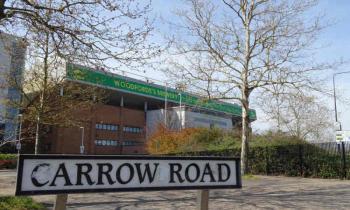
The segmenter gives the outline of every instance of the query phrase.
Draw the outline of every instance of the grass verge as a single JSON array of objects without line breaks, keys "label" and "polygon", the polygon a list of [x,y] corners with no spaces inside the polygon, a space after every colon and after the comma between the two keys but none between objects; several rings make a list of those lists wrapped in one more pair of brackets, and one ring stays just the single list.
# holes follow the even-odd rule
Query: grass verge
[{"label": "grass verge", "polygon": [[28,197],[7,196],[0,196],[0,209],[3,210],[46,210],[46,207],[42,204],[35,202],[32,198]]},{"label": "grass verge", "polygon": [[245,180],[258,180],[258,177],[251,174],[246,174],[242,176],[242,179]]}]

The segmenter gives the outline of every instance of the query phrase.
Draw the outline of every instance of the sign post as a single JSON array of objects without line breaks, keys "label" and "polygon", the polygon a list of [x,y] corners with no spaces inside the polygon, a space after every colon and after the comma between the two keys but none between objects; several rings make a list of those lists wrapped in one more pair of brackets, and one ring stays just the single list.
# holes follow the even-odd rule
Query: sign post
[{"label": "sign post", "polygon": [[207,189],[203,190],[200,190],[196,193],[198,193],[197,198],[197,209],[200,210],[208,210],[209,208],[209,190],[205,190]]},{"label": "sign post", "polygon": [[66,194],[60,194],[56,195],[54,207],[53,209],[56,210],[66,210],[66,205],[68,197],[68,195]]},{"label": "sign post", "polygon": [[198,208],[202,210],[208,209],[209,189],[220,189],[241,188],[240,163],[239,158],[207,157],[178,157],[130,156],[101,156],[79,155],[20,155],[17,178],[16,195],[35,195],[56,194],[55,210],[60,210],[65,209],[65,204],[67,200],[67,194],[76,193],[111,192],[131,191],[192,190],[199,190],[198,199]]}]

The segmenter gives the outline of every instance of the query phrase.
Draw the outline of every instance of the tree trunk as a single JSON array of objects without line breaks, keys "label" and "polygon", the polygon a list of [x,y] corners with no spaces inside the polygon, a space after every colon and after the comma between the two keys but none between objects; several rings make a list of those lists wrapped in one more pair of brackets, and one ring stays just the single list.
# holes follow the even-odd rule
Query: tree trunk
[{"label": "tree trunk", "polygon": [[35,155],[41,153],[40,148],[41,145],[40,140],[40,130],[41,118],[43,107],[44,106],[43,101],[44,93],[41,93],[40,100],[40,105],[37,115],[36,125],[35,142]]},{"label": "tree trunk", "polygon": [[241,91],[243,92],[242,103],[242,129],[241,156],[241,174],[243,175],[248,172],[248,159],[249,143],[248,145],[249,133],[250,133],[249,129],[249,101],[248,99],[249,95],[244,93],[247,91]]},{"label": "tree trunk", "polygon": [[46,33],[45,45],[43,62],[44,66],[43,67],[44,76],[43,80],[43,84],[41,93],[40,98],[40,104],[39,109],[37,115],[36,127],[35,146],[35,154],[37,154],[41,153],[40,149],[42,145],[41,146],[40,137],[40,125],[42,120],[41,117],[43,116],[44,106],[47,88],[48,88],[48,74],[49,66],[48,62],[49,56],[49,35],[50,34]]},{"label": "tree trunk", "polygon": [[39,137],[40,133],[39,135],[40,129],[40,117],[38,113],[36,124],[36,128],[35,139],[35,150],[34,154],[36,155],[39,154],[39,148],[40,142],[39,143],[40,138]]},{"label": "tree trunk", "polygon": [[242,9],[243,14],[245,14],[244,18],[245,34],[245,60],[244,67],[241,74],[242,83],[241,88],[241,92],[242,114],[242,125],[241,160],[241,174],[243,175],[248,172],[248,155],[249,147],[248,149],[249,144],[248,140],[249,136],[249,96],[250,94],[248,78],[249,73],[250,55],[251,51],[250,38],[251,34],[250,27],[250,21],[252,17],[250,13],[247,11],[248,3],[246,0]]}]

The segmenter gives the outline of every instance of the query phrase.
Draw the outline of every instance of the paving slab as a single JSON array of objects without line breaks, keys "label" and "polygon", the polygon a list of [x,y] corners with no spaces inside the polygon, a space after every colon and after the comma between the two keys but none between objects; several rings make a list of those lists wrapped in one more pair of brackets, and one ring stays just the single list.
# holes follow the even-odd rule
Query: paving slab
[{"label": "paving slab", "polygon": [[[269,176],[255,176],[255,179],[243,180],[243,189],[221,190],[210,190],[210,198],[209,207],[214,210],[227,209],[315,209],[350,209],[350,181],[346,180],[305,178],[293,177]],[[68,197],[68,209],[73,210],[171,210],[180,209],[187,210],[196,209],[196,203],[197,191],[191,190],[189,191],[163,191],[141,192],[98,193],[82,194],[70,194]],[[16,171],[0,171],[0,195],[14,195]],[[53,203],[55,196],[33,196],[34,199],[45,204],[49,209],[53,207]]]}]

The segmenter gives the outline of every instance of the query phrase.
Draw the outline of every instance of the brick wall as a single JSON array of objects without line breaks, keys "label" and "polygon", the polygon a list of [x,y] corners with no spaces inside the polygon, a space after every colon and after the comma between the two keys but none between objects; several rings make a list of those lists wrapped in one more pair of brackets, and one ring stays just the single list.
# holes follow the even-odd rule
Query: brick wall
[{"label": "brick wall", "polygon": [[[73,113],[77,118],[83,122],[84,132],[84,138],[85,154],[145,154],[145,142],[146,138],[145,131],[145,125],[146,121],[144,111],[101,104],[95,106],[89,110],[78,110]],[[81,142],[82,129],[78,126],[69,128],[57,127],[54,128],[49,136],[50,139],[46,139],[45,142],[50,142],[50,151],[46,151],[49,153],[64,154],[79,154]],[[96,129],[96,124],[105,125],[110,129]],[[123,127],[133,128],[132,131],[139,131],[137,132],[126,132]],[[118,126],[118,129],[111,130],[111,125]],[[98,139],[101,145],[96,145]],[[132,145],[133,142],[138,142],[138,144]],[[115,141],[119,144],[114,145]]]}]

